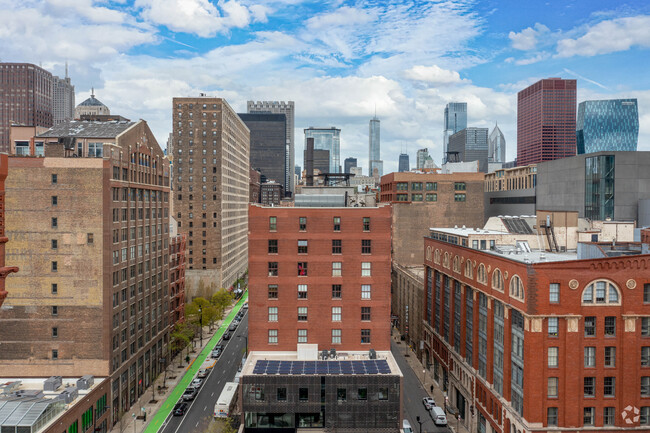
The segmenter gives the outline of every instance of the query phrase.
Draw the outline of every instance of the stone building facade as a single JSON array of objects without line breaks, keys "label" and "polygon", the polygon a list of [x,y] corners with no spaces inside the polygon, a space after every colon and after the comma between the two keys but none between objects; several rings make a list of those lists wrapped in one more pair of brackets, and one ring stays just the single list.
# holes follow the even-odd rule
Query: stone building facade
[{"label": "stone building facade", "polygon": [[420,346],[420,342],[424,340],[422,313],[422,306],[424,302],[424,281],[423,279],[424,271],[422,266],[404,266],[394,262],[392,266],[392,289],[391,312],[393,324],[405,338],[405,343],[411,347],[416,353],[418,358],[422,360],[423,351]]}]

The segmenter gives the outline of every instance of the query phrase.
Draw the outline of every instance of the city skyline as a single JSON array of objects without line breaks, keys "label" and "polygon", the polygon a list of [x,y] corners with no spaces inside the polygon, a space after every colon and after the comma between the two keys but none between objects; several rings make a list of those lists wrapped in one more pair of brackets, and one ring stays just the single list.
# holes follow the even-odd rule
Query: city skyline
[{"label": "city skyline", "polygon": [[[22,61],[40,64],[55,75],[63,76],[67,58],[73,84],[80,95],[88,94],[92,86],[111,110],[128,118],[146,118],[160,143],[164,143],[171,129],[170,104],[172,96],[195,96],[201,92],[228,99],[236,111],[244,112],[247,99],[292,100],[296,102],[295,134],[312,125],[335,125],[342,129],[340,154],[365,159],[368,121],[377,106],[377,116],[382,119],[382,155],[386,172],[395,171],[401,142],[415,143],[415,148],[428,147],[438,165],[442,151],[442,112],[449,101],[468,101],[468,126],[491,127],[497,121],[508,143],[506,159],[513,160],[516,148],[516,92],[544,77],[578,78],[577,102],[594,99],[635,98],[639,99],[639,150],[649,150],[650,130],[642,123],[650,114],[650,87],[647,77],[617,66],[634,61],[639,71],[650,62],[648,36],[641,31],[650,21],[648,5],[636,0],[615,8],[603,0],[578,5],[555,2],[529,6],[526,14],[516,14],[510,3],[472,2],[374,4],[363,7],[350,2],[325,3],[269,1],[253,3],[247,0],[216,4],[192,0],[181,15],[153,0],[131,3],[79,4],[72,8],[58,3],[29,2],[19,6],[0,0],[6,16],[0,57],[4,61]],[[27,32],[26,23],[40,20],[52,28],[47,37]],[[300,139],[294,152],[299,155],[303,151]],[[237,62],[222,62],[222,58],[237,58]]]}]

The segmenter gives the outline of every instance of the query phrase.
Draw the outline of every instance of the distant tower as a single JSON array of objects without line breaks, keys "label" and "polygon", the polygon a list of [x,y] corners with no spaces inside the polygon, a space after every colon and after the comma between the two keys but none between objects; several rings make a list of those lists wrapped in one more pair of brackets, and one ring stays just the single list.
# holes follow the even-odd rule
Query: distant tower
[{"label": "distant tower", "polygon": [[410,171],[409,155],[405,153],[401,153],[399,157],[399,162],[398,171],[401,172],[406,172]]},{"label": "distant tower", "polygon": [[369,174],[372,176],[376,167],[380,178],[383,174],[383,162],[380,156],[380,120],[375,116],[369,123]]},{"label": "distant tower", "polygon": [[327,150],[329,153],[330,162],[329,167],[329,173],[341,173],[340,158],[340,136],[341,130],[335,127],[325,128],[310,127],[304,130],[305,138],[305,147],[309,138],[314,138],[314,150]]},{"label": "distant tower", "polygon": [[584,101],[579,104],[576,129],[577,133],[577,153],[581,154],[605,151],[637,151],[639,124],[637,99],[615,99],[613,100],[598,100]]},{"label": "distant tower", "polygon": [[91,97],[80,103],[75,109],[75,119],[79,119],[83,115],[110,115],[110,109],[105,105],[97,99],[95,98],[94,87],[91,91]]},{"label": "distant tower", "polygon": [[447,162],[447,155],[449,139],[450,136],[467,127],[467,102],[451,102],[446,105],[444,112],[443,148],[443,157],[442,159],[443,163]]},{"label": "distant tower", "polygon": [[488,143],[488,162],[501,163],[505,162],[506,147],[506,143],[504,135],[496,123],[495,126],[489,136]]},{"label": "distant tower", "polygon": [[53,122],[55,125],[74,118],[75,106],[75,90],[68,75],[68,65],[66,61],[65,70],[65,78],[53,77],[52,95],[53,107]]},{"label": "distant tower", "polygon": [[355,158],[349,157],[344,160],[344,173],[348,174],[351,173],[351,168],[353,167],[357,167],[357,159]]}]

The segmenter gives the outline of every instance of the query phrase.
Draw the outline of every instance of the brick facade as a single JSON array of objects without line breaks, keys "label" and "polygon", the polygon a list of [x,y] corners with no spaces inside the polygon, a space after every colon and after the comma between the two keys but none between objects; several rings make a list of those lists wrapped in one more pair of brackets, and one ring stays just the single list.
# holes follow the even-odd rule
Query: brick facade
[{"label": "brick facade", "polygon": [[5,244],[7,243],[8,239],[5,234],[5,180],[8,174],[8,156],[4,154],[0,154],[0,307],[1,307],[7,295],[7,291],[5,289],[5,278],[11,273],[18,271],[18,267],[9,267],[5,266]]},{"label": "brick facade", "polygon": [[180,234],[170,239],[169,253],[170,267],[169,273],[170,277],[170,332],[173,332],[173,328],[176,323],[183,322],[185,317],[185,270],[186,264],[185,260],[186,248],[186,234]]}]

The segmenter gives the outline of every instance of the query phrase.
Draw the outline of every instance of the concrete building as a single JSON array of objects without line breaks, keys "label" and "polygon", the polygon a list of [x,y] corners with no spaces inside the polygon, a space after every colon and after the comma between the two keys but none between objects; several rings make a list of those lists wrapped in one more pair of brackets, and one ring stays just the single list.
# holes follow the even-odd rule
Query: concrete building
[{"label": "concrete building", "polygon": [[[486,173],[488,166],[488,128],[482,128],[468,127],[457,132],[449,137],[447,156],[447,162],[461,162],[479,161],[479,171]],[[457,155],[458,159],[455,161],[453,155]]]},{"label": "concrete building", "polygon": [[53,104],[52,100],[53,86],[53,78],[51,73],[35,65],[26,63],[0,63],[0,100],[4,106],[0,111],[0,152],[9,153],[10,145],[10,131],[12,125],[19,125],[50,128],[53,124]]},{"label": "concrete building", "polygon": [[414,266],[420,263],[423,251],[419,246],[422,238],[428,234],[428,226],[440,224],[453,225],[482,226],[484,217],[483,205],[484,201],[484,173],[462,173],[448,174],[426,173],[401,173],[397,172],[382,176],[380,186],[380,202],[392,204],[392,239],[393,261],[405,266]]},{"label": "concrete building", "polygon": [[261,184],[260,195],[260,203],[264,206],[278,206],[284,196],[283,188],[281,184],[271,181]]},{"label": "concrete building", "polygon": [[91,96],[76,106],[75,111],[74,118],[80,120],[81,120],[82,116],[106,116],[110,115],[110,109],[95,97],[94,87],[91,92]]},{"label": "concrete building", "polygon": [[637,99],[596,100],[584,101],[579,104],[576,128],[577,153],[582,154],[606,151],[637,151],[639,123]]},{"label": "concrete building", "polygon": [[250,197],[249,130],[225,99],[205,96],[173,98],[173,132],[176,152],[174,165],[176,184],[173,199],[179,230],[188,234],[188,245],[186,281],[189,296],[193,296],[201,280],[207,288],[214,284],[219,288],[229,288],[247,269],[247,244],[246,237],[248,229],[247,207]]},{"label": "concrete building", "polygon": [[485,221],[490,217],[501,215],[534,215],[537,209],[536,205],[537,201],[536,191],[537,183],[537,165],[533,164],[531,165],[518,167],[507,169],[501,169],[485,175]]},{"label": "concrete building", "polygon": [[326,128],[320,128],[311,127],[304,129],[305,139],[305,148],[307,147],[306,143],[309,138],[314,138],[314,150],[325,150],[329,151],[329,162],[328,173],[341,173],[340,158],[340,136],[341,130],[334,127]]},{"label": "concrete building", "polygon": [[496,123],[495,126],[489,136],[488,141],[488,163],[506,163],[506,141],[504,135]]},{"label": "concrete building", "polygon": [[517,118],[517,164],[522,166],[576,155],[576,138],[575,134],[576,118],[576,97],[577,81],[573,79],[550,78],[541,80],[523,90],[518,93]]},{"label": "concrete building", "polygon": [[53,124],[57,124],[74,119],[75,109],[75,89],[71,82],[71,81],[67,74],[67,64],[66,67],[66,75],[63,79],[56,76],[53,77],[53,94],[52,98],[53,106]]},{"label": "concrete building", "polygon": [[0,360],[5,377],[75,376],[82,372],[109,379],[108,401],[113,409],[110,425],[142,395],[161,369],[160,358],[167,359],[170,321],[169,266],[169,163],[146,122],[87,122],[69,121],[58,125],[34,138],[44,142],[44,157],[10,157],[6,191],[6,226],[11,248],[6,251],[8,261],[20,265],[22,272],[6,281],[11,296],[7,298],[0,333]]},{"label": "concrete building", "polygon": [[409,156],[408,154],[403,153],[399,155],[399,159],[398,170],[400,172],[406,172],[410,171]]},{"label": "concrete building", "polygon": [[[469,430],[493,433],[568,430],[580,432],[607,431],[643,432],[650,426],[650,380],[647,375],[650,353],[646,346],[650,339],[650,278],[645,270],[650,264],[648,245],[629,243],[578,243],[578,249],[558,253],[532,247],[517,241],[522,234],[485,233],[484,243],[493,242],[493,248],[478,248],[464,236],[475,233],[474,229],[435,229],[424,241],[425,301],[423,305],[426,356],[432,377],[448,394],[447,406]],[[545,222],[542,215],[538,215],[537,226]]]},{"label": "concrete building", "polygon": [[295,165],[295,134],[294,130],[295,120],[295,106],[294,101],[247,101],[247,109],[248,113],[261,113],[284,114],[286,117],[286,128],[285,137],[286,141],[285,156],[285,165],[286,171],[284,183],[285,187],[285,193],[290,193],[292,197],[295,192],[295,179],[291,170]]},{"label": "concrete building", "polygon": [[369,121],[369,176],[375,176],[375,169],[376,169],[380,178],[383,174],[383,161],[381,160],[380,147],[380,121],[376,116]]},{"label": "concrete building", "polygon": [[1,307],[8,293],[5,289],[6,285],[5,280],[8,275],[19,270],[17,267],[9,267],[5,265],[5,254],[6,244],[8,240],[6,236],[5,220],[5,183],[8,173],[8,156],[5,154],[0,154],[0,307]]},{"label": "concrete building", "polygon": [[357,158],[355,158],[349,157],[344,160],[344,173],[351,173],[351,168],[356,167],[357,167]]},{"label": "concrete building", "polygon": [[[444,112],[443,146],[443,153],[442,162],[443,164],[448,161],[448,155],[447,155],[449,143],[449,137],[458,132],[466,128],[467,128],[467,102],[451,102],[446,105]],[[418,168],[424,168],[422,167],[418,166]]]}]

